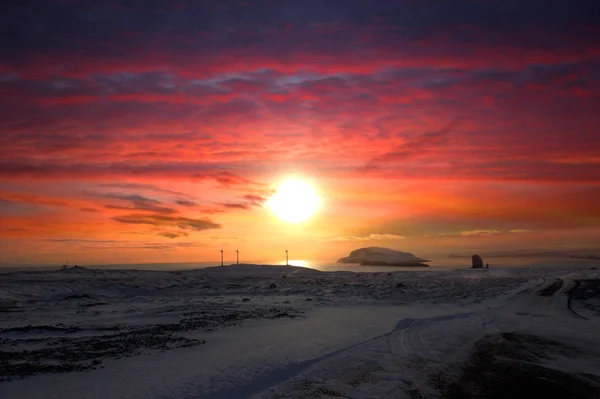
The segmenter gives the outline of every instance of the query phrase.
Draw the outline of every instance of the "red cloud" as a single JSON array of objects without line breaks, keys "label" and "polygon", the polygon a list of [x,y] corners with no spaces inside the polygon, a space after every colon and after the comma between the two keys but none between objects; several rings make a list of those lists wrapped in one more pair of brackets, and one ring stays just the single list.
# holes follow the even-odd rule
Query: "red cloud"
[{"label": "red cloud", "polygon": [[[600,48],[594,15],[564,4],[540,11],[540,5],[526,2],[441,2],[339,2],[334,11],[320,2],[241,2],[221,10],[218,2],[191,2],[164,7],[168,17],[157,20],[145,8],[110,0],[101,7],[83,2],[48,2],[11,10],[0,18],[9,33],[0,54],[0,116],[3,142],[0,148],[0,178],[7,189],[2,194],[4,234],[56,236],[61,229],[76,234],[136,233],[141,228],[171,239],[222,226],[193,214],[252,213],[270,194],[269,183],[295,171],[323,181],[323,191],[343,219],[359,218],[354,224],[367,224],[388,189],[411,184],[418,187],[391,194],[386,217],[412,222],[414,232],[506,231],[516,229],[591,227],[600,222],[595,203],[600,176],[600,141],[598,113],[600,106]],[[357,199],[350,211],[340,204],[331,183],[345,182]],[[88,197],[81,193],[87,189],[117,191],[121,197]],[[83,8],[103,27],[102,32],[80,19]],[[32,26],[45,12],[65,18]],[[376,231],[403,235],[407,232],[383,228]],[[196,15],[216,16],[209,23]],[[161,189],[159,181],[168,181],[170,187]]]}]

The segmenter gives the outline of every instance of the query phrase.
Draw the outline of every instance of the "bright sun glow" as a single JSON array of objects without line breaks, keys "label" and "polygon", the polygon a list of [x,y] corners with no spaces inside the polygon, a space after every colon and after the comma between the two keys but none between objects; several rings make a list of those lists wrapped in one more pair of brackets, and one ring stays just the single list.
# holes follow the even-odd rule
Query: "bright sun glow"
[{"label": "bright sun glow", "polygon": [[281,220],[292,223],[298,223],[304,221],[313,215],[317,209],[319,202],[319,196],[311,185],[301,180],[295,179],[290,179],[283,182],[278,188],[276,192],[270,199],[267,204],[268,208]]}]

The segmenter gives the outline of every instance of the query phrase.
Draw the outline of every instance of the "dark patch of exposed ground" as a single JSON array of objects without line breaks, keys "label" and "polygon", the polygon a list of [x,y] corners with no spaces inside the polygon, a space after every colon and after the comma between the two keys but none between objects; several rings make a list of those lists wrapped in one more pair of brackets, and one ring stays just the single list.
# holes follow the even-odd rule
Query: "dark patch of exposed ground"
[{"label": "dark patch of exposed ground", "polygon": [[[7,381],[22,378],[41,373],[50,373],[80,371],[101,367],[103,360],[134,356],[153,350],[167,350],[204,344],[206,341],[184,337],[178,334],[194,331],[211,331],[240,324],[246,319],[269,319],[301,317],[302,312],[289,308],[265,308],[243,309],[226,308],[203,310],[188,313],[188,317],[181,319],[178,323],[152,324],[126,327],[118,326],[84,328],[75,326],[56,325],[22,326],[3,329],[0,333],[9,333],[10,338],[0,338],[0,381]],[[40,337],[39,333],[51,333],[57,336]]]},{"label": "dark patch of exposed ground", "polygon": [[563,285],[564,283],[562,279],[556,279],[551,285],[547,287],[543,290],[540,293],[541,296],[551,296],[555,294]]},{"label": "dark patch of exposed ground", "polygon": [[441,399],[529,399],[533,398],[554,399],[600,399],[600,376],[572,374],[544,366],[541,361],[557,356],[575,357],[581,355],[578,350],[560,343],[536,336],[520,333],[503,333],[484,338],[476,343],[467,361],[458,367],[453,367],[432,377],[432,385],[439,391]]},{"label": "dark patch of exposed ground", "polygon": [[580,302],[583,306],[589,310],[597,316],[600,316],[600,279],[588,279],[578,281],[579,284],[576,290],[572,293],[572,299]]},{"label": "dark patch of exposed ground", "polygon": [[[81,371],[100,366],[104,359],[128,357],[141,353],[145,350],[165,350],[200,345],[206,341],[171,335],[150,335],[135,331],[91,337],[37,339],[43,342],[43,347],[31,350],[0,351],[0,356],[4,359],[0,365],[0,381],[21,378],[39,373],[56,372]],[[0,342],[4,347],[10,348],[10,340],[4,339]]]}]

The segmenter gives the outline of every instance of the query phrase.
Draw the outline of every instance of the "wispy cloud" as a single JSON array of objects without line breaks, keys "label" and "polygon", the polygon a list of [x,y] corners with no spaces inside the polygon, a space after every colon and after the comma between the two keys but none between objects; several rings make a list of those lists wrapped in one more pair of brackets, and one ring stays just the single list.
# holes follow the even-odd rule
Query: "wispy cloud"
[{"label": "wispy cloud", "polygon": [[182,199],[174,201],[176,204],[187,207],[193,207],[198,205],[193,201],[189,200],[180,200]]},{"label": "wispy cloud", "polygon": [[41,205],[63,207],[69,206],[68,202],[61,199],[30,194],[9,192],[5,192],[0,200],[4,205],[27,204]]},{"label": "wispy cloud", "polygon": [[231,172],[223,171],[213,174],[212,176],[221,186],[226,187],[241,185],[259,185],[261,184],[249,179],[242,177]]},{"label": "wispy cloud", "polygon": [[142,202],[143,203],[135,203],[129,207],[125,206],[111,205],[105,205],[104,208],[109,209],[126,210],[130,211],[134,210],[139,211],[146,211],[158,213],[163,214],[173,214],[178,212],[176,209]]},{"label": "wispy cloud", "polygon": [[137,194],[130,194],[111,192],[107,193],[87,192],[86,194],[90,196],[97,197],[101,198],[114,199],[129,201],[136,203],[152,203],[157,204],[161,202],[156,199],[147,197]]},{"label": "wispy cloud", "polygon": [[152,214],[128,214],[130,215],[125,215],[113,217],[114,220],[120,223],[129,224],[139,224],[166,227],[177,227],[183,229],[198,231],[214,229],[218,229],[223,226],[208,219],[198,219],[179,216],[172,216]]},{"label": "wispy cloud", "polygon": [[502,234],[522,234],[531,232],[531,230],[523,229],[502,230],[488,229],[482,229],[478,230],[468,230],[459,232],[457,235],[468,237],[473,236],[490,236]]},{"label": "wispy cloud", "polygon": [[262,207],[263,203],[266,201],[266,197],[258,195],[252,194],[247,194],[240,197],[243,201],[241,202],[236,202],[234,201],[219,203],[217,205],[223,208],[228,209],[241,209],[246,210],[255,207]]},{"label": "wispy cloud", "polygon": [[417,137],[406,141],[395,149],[373,159],[363,169],[369,169],[376,168],[382,165],[392,163],[409,161],[414,157],[419,157],[436,150],[438,146],[443,145],[449,140],[452,134],[463,117],[459,117],[454,119],[441,129],[434,131],[422,133]]},{"label": "wispy cloud", "polygon": [[178,212],[176,208],[167,207],[162,205],[161,201],[138,194],[114,193],[116,192],[104,193],[88,192],[87,195],[89,196],[101,198],[112,199],[131,202],[131,206],[128,206],[109,204],[104,205],[104,208],[109,209],[136,211],[145,211],[163,214],[173,214]]},{"label": "wispy cloud", "polygon": [[118,243],[121,241],[115,240],[99,240],[91,239],[69,238],[48,238],[50,239],[45,239],[45,241],[59,243],[77,243],[75,244],[83,243],[106,244],[111,244]]},{"label": "wispy cloud", "polygon": [[228,203],[220,203],[219,205],[225,208],[230,209],[249,209],[251,206],[249,204],[245,203],[235,203],[232,202]]},{"label": "wispy cloud", "polygon": [[334,237],[325,241],[334,242],[356,242],[377,241],[385,241],[402,240],[406,238],[400,235],[388,234],[370,234],[366,236],[346,236]]},{"label": "wispy cloud", "polygon": [[137,243],[131,242],[121,246],[116,247],[114,248],[127,249],[145,249],[161,251],[171,251],[178,248],[194,248],[203,247],[204,245],[200,243],[196,242],[187,242],[153,243],[149,242],[145,243]]},{"label": "wispy cloud", "polygon": [[219,240],[238,241],[246,241],[246,240],[240,237],[234,236],[211,236],[210,239],[215,240]]},{"label": "wispy cloud", "polygon": [[490,236],[500,234],[502,234],[502,231],[496,230],[487,230],[483,229],[481,230],[473,230],[461,231],[458,235],[465,236]]},{"label": "wispy cloud", "polygon": [[167,238],[174,239],[176,238],[188,236],[190,234],[183,232],[177,232],[170,231],[166,232],[160,232],[157,234]]},{"label": "wispy cloud", "polygon": [[135,189],[147,190],[162,193],[170,194],[180,196],[188,197],[189,195],[185,193],[162,188],[152,184],[142,183],[105,183],[99,185],[102,187],[113,188],[132,189],[137,190]]},{"label": "wispy cloud", "polygon": [[95,208],[85,207],[80,208],[78,209],[83,212],[94,213],[99,213],[100,211],[99,209]]},{"label": "wispy cloud", "polygon": [[242,200],[243,199],[249,203],[254,206],[261,206],[266,202],[267,198],[263,196],[252,194],[249,194],[242,196]]}]

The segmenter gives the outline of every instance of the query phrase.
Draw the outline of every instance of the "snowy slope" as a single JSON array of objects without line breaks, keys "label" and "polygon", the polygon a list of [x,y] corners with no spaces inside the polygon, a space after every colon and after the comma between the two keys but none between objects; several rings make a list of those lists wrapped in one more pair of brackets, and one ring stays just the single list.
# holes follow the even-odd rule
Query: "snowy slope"
[{"label": "snowy slope", "polygon": [[[545,334],[562,342],[572,336],[579,351],[589,355],[552,360],[562,370],[590,373],[600,369],[595,351],[600,329],[597,320],[578,317],[567,308],[569,294],[577,280],[598,277],[592,270],[526,269],[415,271],[380,273],[322,272],[304,268],[243,265],[177,272],[125,270],[81,270],[0,274],[0,336],[3,348],[0,381],[1,399],[20,398],[222,398],[367,397],[406,397],[411,388],[425,394],[432,389],[428,381],[433,370],[443,370],[463,358],[476,341],[487,335],[517,329],[534,334]],[[592,302],[588,293],[581,299],[573,298],[573,308],[580,309]]]}]

